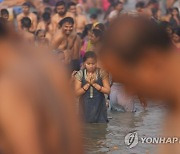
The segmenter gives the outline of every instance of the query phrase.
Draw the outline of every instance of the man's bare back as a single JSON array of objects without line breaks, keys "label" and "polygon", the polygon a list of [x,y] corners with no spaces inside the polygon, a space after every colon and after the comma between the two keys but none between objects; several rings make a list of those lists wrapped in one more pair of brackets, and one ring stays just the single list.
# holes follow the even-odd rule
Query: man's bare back
[{"label": "man's bare back", "polygon": [[37,24],[37,17],[34,13],[30,13],[27,15],[26,15],[23,13],[22,13],[17,16],[18,28],[20,30],[22,30],[21,19],[24,17],[29,17],[31,19],[32,25],[30,29],[30,31],[34,32],[36,30]]},{"label": "man's bare back", "polygon": [[86,24],[88,24],[87,19],[85,15],[77,15],[76,18],[76,29],[77,33],[82,33],[84,29]]}]

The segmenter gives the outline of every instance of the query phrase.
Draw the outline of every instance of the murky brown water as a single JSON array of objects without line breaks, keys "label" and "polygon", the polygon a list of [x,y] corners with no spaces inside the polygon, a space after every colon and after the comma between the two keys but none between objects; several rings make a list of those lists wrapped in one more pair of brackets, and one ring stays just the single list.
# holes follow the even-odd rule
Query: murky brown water
[{"label": "murky brown water", "polygon": [[86,141],[85,145],[86,153],[89,154],[140,154],[144,154],[148,152],[148,154],[152,154],[156,151],[158,146],[157,145],[149,144],[144,144],[140,143],[135,147],[131,149],[130,149],[125,145],[124,140],[125,135],[133,131],[137,131],[137,132],[140,137],[144,136],[149,137],[157,136],[156,137],[160,135],[162,131],[162,126],[165,113],[165,108],[163,105],[157,104],[149,104],[147,109],[144,111],[142,107],[138,104],[136,104],[137,112],[135,113],[127,113],[109,112],[109,117],[113,117],[108,124],[88,124],[85,126],[86,130],[85,141]]}]

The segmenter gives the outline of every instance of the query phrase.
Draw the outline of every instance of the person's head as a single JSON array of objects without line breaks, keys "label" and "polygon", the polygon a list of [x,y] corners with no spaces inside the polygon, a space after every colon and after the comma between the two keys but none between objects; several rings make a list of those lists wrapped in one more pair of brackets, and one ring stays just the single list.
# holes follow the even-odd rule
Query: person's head
[{"label": "person's head", "polygon": [[76,13],[76,3],[72,2],[69,2],[68,5],[68,11],[75,15]]},{"label": "person's head", "polygon": [[24,2],[26,3],[23,3],[22,8],[24,14],[29,14],[30,10],[30,4],[28,2]]},{"label": "person's head", "polygon": [[141,12],[139,13],[143,12],[143,10],[145,7],[145,3],[142,1],[138,2],[137,2],[135,7],[136,7],[137,12]]},{"label": "person's head", "polygon": [[103,23],[99,23],[93,28],[96,29],[101,30],[103,33],[105,30],[105,25]]},{"label": "person's head", "polygon": [[160,19],[161,15],[161,11],[160,10],[156,8],[152,8],[151,11],[152,12],[152,16],[156,19]]},{"label": "person's head", "polygon": [[29,29],[31,27],[32,23],[30,18],[28,17],[23,17],[21,20],[21,22],[22,28]]},{"label": "person's head", "polygon": [[86,52],[83,58],[84,67],[86,68],[88,72],[94,72],[96,70],[97,66],[97,57],[95,53],[96,52],[91,51],[87,51],[89,52]]},{"label": "person's head", "polygon": [[52,10],[50,7],[45,7],[44,12],[47,12],[51,14],[49,15],[51,15],[53,11]]},{"label": "person's head", "polygon": [[120,11],[123,9],[123,3],[119,1],[115,3],[114,6],[115,10]]},{"label": "person's head", "polygon": [[46,40],[45,36],[46,38],[46,34],[45,30],[40,29],[38,30],[37,30],[35,34],[37,42],[38,41],[45,41]]},{"label": "person's head", "polygon": [[100,42],[102,38],[103,34],[103,32],[101,30],[97,29],[93,29],[91,33],[91,35],[90,40],[92,44],[95,44]]},{"label": "person's head", "polygon": [[175,7],[175,8],[172,9],[172,15],[175,16],[179,16],[179,9]]},{"label": "person's head", "polygon": [[56,4],[55,8],[56,14],[57,12],[60,16],[64,16],[66,13],[66,6],[64,1],[58,1]]},{"label": "person's head", "polygon": [[81,4],[77,4],[76,8],[77,14],[83,14],[84,10],[83,5]]},{"label": "person's head", "polygon": [[42,14],[42,18],[45,23],[50,23],[51,19],[51,16],[49,12],[45,12]]},{"label": "person's head", "polygon": [[74,26],[74,22],[73,18],[69,17],[65,17],[67,18],[62,19],[59,23],[60,28],[62,28],[62,30],[66,35],[70,35],[73,30]]},{"label": "person's head", "polygon": [[159,25],[166,30],[166,31],[169,35],[171,37],[173,32],[172,28],[169,22],[165,21],[162,21],[162,23],[161,21]]},{"label": "person's head", "polygon": [[173,32],[172,39],[174,43],[180,43],[180,27],[179,27],[173,30]]},{"label": "person's head", "polygon": [[103,63],[105,68],[112,74],[114,80],[118,82],[124,83],[126,88],[130,91],[132,91],[138,94],[141,94],[147,97],[156,97],[165,96],[165,92],[167,94],[168,89],[166,84],[170,84],[166,80],[168,76],[166,70],[171,52],[172,43],[170,38],[166,31],[158,25],[147,18],[143,17],[122,16],[114,21],[111,25],[104,37],[104,41],[102,42],[101,55],[100,57]]},{"label": "person's head", "polygon": [[98,15],[96,14],[92,14],[90,17],[91,22],[93,25],[96,21],[97,22]]},{"label": "person's head", "polygon": [[93,24],[87,24],[84,29],[82,33],[81,37],[83,40],[86,36],[90,37],[92,28],[93,26]]},{"label": "person's head", "polygon": [[147,2],[147,7],[152,9],[153,8],[158,8],[159,6],[158,5],[158,1],[156,0],[149,0],[148,4]]},{"label": "person's head", "polygon": [[9,18],[9,13],[7,9],[1,9],[1,17],[5,19],[7,22]]}]

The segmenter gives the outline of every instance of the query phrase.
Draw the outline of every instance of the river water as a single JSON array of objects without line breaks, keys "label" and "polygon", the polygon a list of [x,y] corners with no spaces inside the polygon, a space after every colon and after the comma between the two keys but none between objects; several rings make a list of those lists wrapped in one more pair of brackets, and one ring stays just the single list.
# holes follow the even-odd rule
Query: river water
[{"label": "river water", "polygon": [[154,144],[143,144],[139,142],[137,146],[131,149],[126,146],[124,142],[124,137],[130,132],[136,131],[140,137],[157,137],[161,135],[162,131],[162,126],[166,111],[165,107],[161,104],[157,104],[152,103],[148,104],[148,106],[146,110],[143,109],[139,104],[140,103],[136,103],[136,108],[138,110],[134,113],[130,113],[108,112],[108,116],[113,118],[109,120],[109,124],[86,124],[85,129],[85,145],[86,153],[89,154],[154,154],[156,151],[158,146]]}]

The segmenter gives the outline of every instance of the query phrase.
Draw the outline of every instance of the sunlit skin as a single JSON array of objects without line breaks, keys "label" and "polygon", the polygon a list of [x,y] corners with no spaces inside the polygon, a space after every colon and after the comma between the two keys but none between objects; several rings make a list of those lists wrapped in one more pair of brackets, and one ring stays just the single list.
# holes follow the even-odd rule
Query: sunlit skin
[{"label": "sunlit skin", "polygon": [[73,30],[73,25],[70,23],[65,23],[62,27],[63,32],[68,36],[69,35],[70,35]]},{"label": "sunlit skin", "polygon": [[77,11],[76,10],[76,6],[72,6],[69,8],[69,12],[70,12],[75,15],[76,15]]}]

